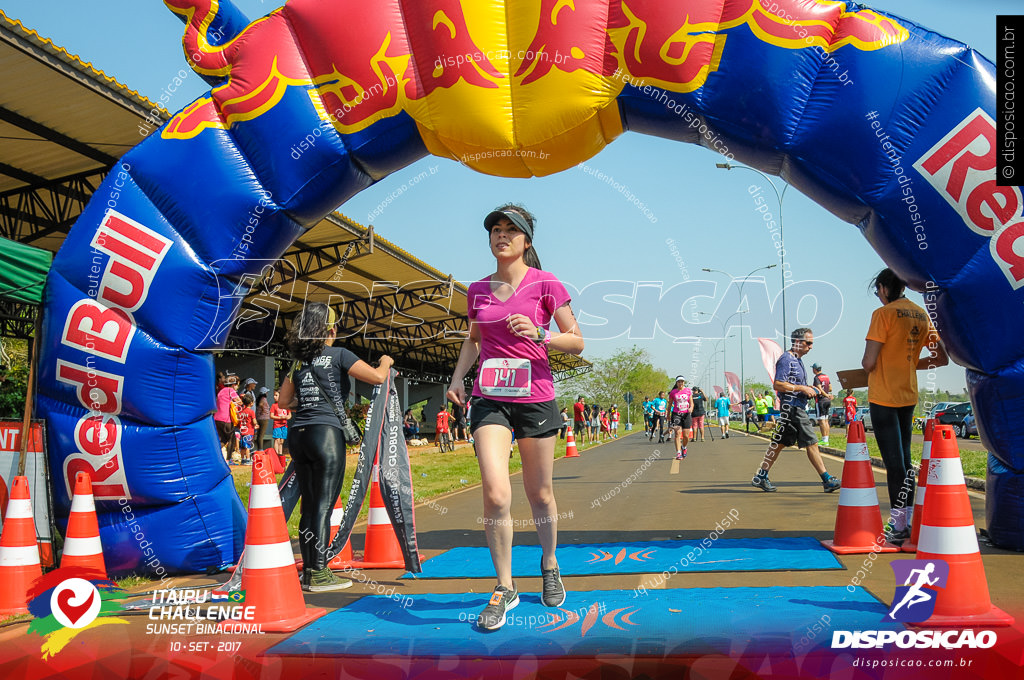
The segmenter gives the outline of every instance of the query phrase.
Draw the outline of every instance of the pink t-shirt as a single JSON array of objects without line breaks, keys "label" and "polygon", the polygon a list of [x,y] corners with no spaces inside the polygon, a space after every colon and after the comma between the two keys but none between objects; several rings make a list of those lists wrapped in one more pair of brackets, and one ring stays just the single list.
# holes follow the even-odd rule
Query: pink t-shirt
[{"label": "pink t-shirt", "polygon": [[237,392],[231,387],[224,387],[217,393],[216,404],[216,411],[214,417],[215,421],[227,422],[231,421],[229,405],[233,397],[237,396]]},{"label": "pink t-shirt", "polygon": [[671,413],[687,413],[691,411],[692,405],[692,392],[690,388],[685,388],[679,389],[673,389],[669,392],[668,401],[672,406]]},{"label": "pink t-shirt", "polygon": [[502,396],[486,395],[481,391],[479,376],[474,386],[473,396],[499,401],[533,403],[553,400],[555,396],[546,346],[516,335],[509,330],[507,320],[511,314],[525,314],[536,326],[548,328],[555,311],[572,300],[563,284],[552,273],[530,268],[513,295],[504,303],[492,294],[490,276],[470,285],[467,294],[468,318],[479,325],[481,335],[480,365],[491,359],[528,359],[530,363],[531,384],[529,396]]}]

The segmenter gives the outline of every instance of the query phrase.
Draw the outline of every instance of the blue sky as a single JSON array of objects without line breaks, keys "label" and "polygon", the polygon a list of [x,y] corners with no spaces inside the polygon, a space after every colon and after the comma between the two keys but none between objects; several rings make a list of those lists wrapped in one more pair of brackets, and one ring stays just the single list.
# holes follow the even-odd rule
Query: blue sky
[{"label": "blue sky", "polygon": [[[480,220],[492,207],[511,200],[527,205],[538,217],[535,245],[545,267],[579,290],[604,279],[629,283],[606,284],[616,292],[630,290],[635,282],[660,282],[664,289],[686,280],[706,279],[718,282],[720,302],[729,277],[701,272],[704,267],[723,270],[738,278],[761,266],[779,262],[770,235],[753,209],[747,188],[761,185],[773,212],[778,208],[770,187],[753,172],[716,170],[719,155],[699,147],[628,132],[587,163],[587,167],[611,176],[649,207],[646,215],[594,176],[575,168],[545,179],[504,179],[480,175],[452,161],[429,157],[388,177],[340,207],[359,223],[373,222],[378,233],[459,280],[467,283],[487,275],[493,268]],[[180,42],[182,24],[162,3],[151,0],[0,0],[3,11],[153,100],[185,65]],[[821,323],[834,326],[827,334],[820,331],[808,362],[820,361],[828,372],[859,366],[870,314],[877,305],[867,283],[884,265],[854,226],[842,222],[792,188],[784,200],[786,258],[794,279],[819,298]],[[1022,12],[1020,0],[878,0],[865,6],[886,10],[971,45],[991,59],[995,52],[995,15]],[[584,356],[593,359],[634,344],[648,349],[657,365],[672,374],[682,373],[700,379],[716,351],[717,376],[724,367],[740,374],[738,325],[724,341],[717,322],[698,348],[691,341],[677,342],[662,332],[588,341]],[[178,110],[209,88],[193,73],[171,99],[170,109]],[[748,335],[743,346],[745,374],[764,380],[756,340]],[[776,296],[782,284],[780,267],[762,273],[764,283],[750,281],[744,290]],[[956,391],[965,387],[963,368],[952,366],[937,371],[937,387]],[[234,0],[251,19],[267,13],[282,3]],[[799,310],[803,321],[815,312],[809,298]],[[637,310],[633,319],[659,312]],[[385,206],[385,198],[397,191],[401,194]],[[426,169],[428,175],[418,182],[409,182]],[[715,313],[713,303],[700,311]]]}]

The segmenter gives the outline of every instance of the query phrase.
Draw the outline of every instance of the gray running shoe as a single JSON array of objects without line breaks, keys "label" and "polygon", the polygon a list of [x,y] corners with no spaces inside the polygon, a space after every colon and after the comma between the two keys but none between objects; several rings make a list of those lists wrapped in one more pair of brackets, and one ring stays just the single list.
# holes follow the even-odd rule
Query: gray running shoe
[{"label": "gray running shoe", "polygon": [[549,569],[541,569],[543,581],[542,602],[546,607],[557,607],[563,604],[566,598],[566,592],[563,584],[560,578],[560,572],[557,566],[555,568]]},{"label": "gray running shoe", "polygon": [[888,542],[897,545],[901,545],[911,537],[911,530],[909,526],[901,530],[897,531],[890,525],[885,528],[885,537]]},{"label": "gray running shoe", "polygon": [[840,479],[830,475],[828,479],[822,482],[824,492],[829,493],[841,488],[841,483]]},{"label": "gray running shoe", "polygon": [[751,482],[752,486],[759,488],[766,492],[775,492],[777,489],[775,485],[765,476],[755,475]]},{"label": "gray running shoe", "polygon": [[351,580],[340,578],[333,573],[329,567],[324,567],[323,569],[317,570],[311,570],[309,582],[303,589],[309,592],[325,592],[341,590],[349,588],[354,584]]},{"label": "gray running shoe", "polygon": [[506,612],[518,606],[519,602],[518,592],[513,582],[513,589],[509,590],[503,585],[496,586],[488,603],[477,617],[477,625],[483,630],[496,630],[502,627],[506,622]]}]

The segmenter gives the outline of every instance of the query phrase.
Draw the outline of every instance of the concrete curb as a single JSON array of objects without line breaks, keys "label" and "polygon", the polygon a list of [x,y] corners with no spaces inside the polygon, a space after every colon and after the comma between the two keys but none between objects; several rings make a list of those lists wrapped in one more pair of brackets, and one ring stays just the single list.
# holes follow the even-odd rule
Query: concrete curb
[{"label": "concrete curb", "polygon": [[[978,491],[986,492],[986,480],[965,475],[965,483],[967,488]],[[828,454],[841,459],[845,459],[845,451],[829,447],[819,445],[819,450],[824,453]],[[870,459],[872,466],[883,470],[885,469],[881,459],[872,456]],[[755,432],[748,432],[747,436],[755,436],[767,440],[771,439],[767,434]]]}]

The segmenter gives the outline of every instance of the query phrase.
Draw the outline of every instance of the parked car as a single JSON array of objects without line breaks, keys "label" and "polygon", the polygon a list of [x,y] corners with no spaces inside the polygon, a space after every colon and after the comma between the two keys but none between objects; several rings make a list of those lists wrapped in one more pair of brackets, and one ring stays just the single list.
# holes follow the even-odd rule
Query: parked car
[{"label": "parked car", "polygon": [[831,427],[842,427],[845,423],[845,407],[832,407],[829,415],[828,422]]},{"label": "parked car", "polygon": [[950,406],[942,411],[937,411],[934,417],[939,425],[951,425],[958,436],[962,438],[969,438],[970,435],[965,420],[968,416],[973,416],[973,408],[970,402],[962,402]]},{"label": "parked car", "polygon": [[966,431],[965,439],[973,435],[977,436],[978,434],[977,426],[975,417],[973,412],[964,418],[964,427]]},{"label": "parked car", "polygon": [[951,407],[960,404],[968,402],[938,402],[929,409],[924,417],[926,419],[935,418],[937,413],[945,411]]},{"label": "parked car", "polygon": [[865,430],[870,431],[873,429],[871,423],[870,410],[868,406],[862,406],[857,408],[854,419],[863,422]]}]

